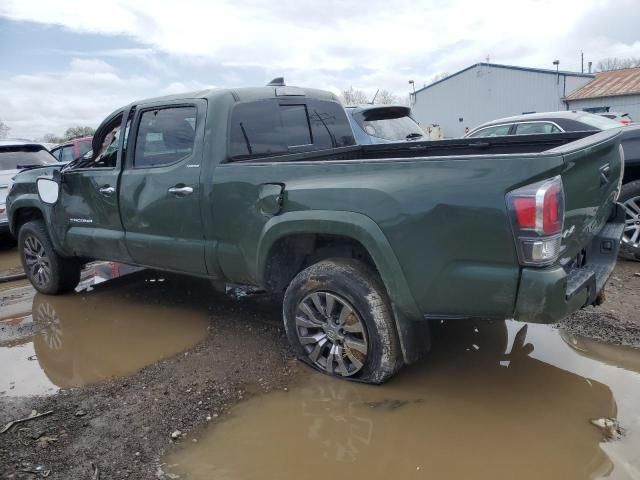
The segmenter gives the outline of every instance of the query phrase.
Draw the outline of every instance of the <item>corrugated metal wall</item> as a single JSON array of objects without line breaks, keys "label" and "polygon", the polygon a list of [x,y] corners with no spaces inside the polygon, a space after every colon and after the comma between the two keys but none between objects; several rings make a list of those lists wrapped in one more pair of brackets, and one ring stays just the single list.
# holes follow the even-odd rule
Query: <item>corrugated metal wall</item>
[{"label": "corrugated metal wall", "polygon": [[446,138],[458,137],[463,135],[465,127],[473,128],[482,123],[502,117],[530,112],[565,110],[565,106],[561,99],[566,94],[587,83],[591,78],[560,75],[558,79],[554,74],[497,67],[485,65],[479,65],[416,93],[416,103],[412,107],[414,116],[424,128],[435,123],[442,127]]},{"label": "corrugated metal wall", "polygon": [[611,112],[628,113],[634,122],[640,122],[640,95],[625,95],[623,96],[610,97],[591,99],[582,99],[569,101],[569,109],[574,110],[581,110],[585,108],[602,107],[609,107]]}]

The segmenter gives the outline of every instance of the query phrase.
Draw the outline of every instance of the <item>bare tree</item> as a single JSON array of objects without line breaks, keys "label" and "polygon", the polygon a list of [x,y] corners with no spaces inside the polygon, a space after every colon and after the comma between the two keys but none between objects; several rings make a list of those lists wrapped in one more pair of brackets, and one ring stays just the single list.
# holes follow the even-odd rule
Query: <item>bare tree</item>
[{"label": "bare tree", "polygon": [[0,120],[0,139],[3,139],[7,137],[9,130],[10,132],[10,127],[7,126],[4,122]]},{"label": "bare tree", "polygon": [[596,65],[596,71],[607,71],[623,69],[625,68],[640,67],[640,57],[634,57],[622,58],[614,57],[610,57],[599,61]]},{"label": "bare tree", "polygon": [[367,95],[363,91],[354,89],[352,86],[347,90],[343,90],[340,95],[340,99],[344,105],[353,105],[364,104],[368,103]]},{"label": "bare tree", "polygon": [[65,141],[63,138],[57,136],[57,135],[50,133],[46,133],[48,134],[43,135],[42,140],[43,142],[48,143],[61,143]]},{"label": "bare tree", "polygon": [[396,104],[400,103],[400,98],[392,93],[385,89],[380,89],[378,93],[375,98],[375,104]]},{"label": "bare tree", "polygon": [[85,136],[90,136],[95,133],[95,129],[91,127],[87,126],[78,126],[74,127],[68,127],[63,136],[64,140]]},{"label": "bare tree", "polygon": [[432,76],[430,80],[429,84],[432,84],[449,76],[449,73],[447,72],[441,72]]}]

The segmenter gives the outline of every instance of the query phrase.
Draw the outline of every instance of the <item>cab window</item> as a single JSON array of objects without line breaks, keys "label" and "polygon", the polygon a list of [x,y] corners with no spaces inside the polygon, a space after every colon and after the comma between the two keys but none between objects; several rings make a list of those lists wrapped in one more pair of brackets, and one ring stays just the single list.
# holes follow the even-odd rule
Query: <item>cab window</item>
[{"label": "cab window", "polygon": [[104,132],[95,143],[99,146],[97,150],[92,152],[91,156],[87,155],[76,159],[68,165],[68,169],[103,168],[115,168],[117,164],[117,158],[122,118],[122,114],[115,118],[104,128]]},{"label": "cab window", "polygon": [[141,115],[136,137],[133,163],[135,168],[146,168],[173,164],[192,154],[194,147],[197,110],[195,106],[182,106],[144,111]]}]

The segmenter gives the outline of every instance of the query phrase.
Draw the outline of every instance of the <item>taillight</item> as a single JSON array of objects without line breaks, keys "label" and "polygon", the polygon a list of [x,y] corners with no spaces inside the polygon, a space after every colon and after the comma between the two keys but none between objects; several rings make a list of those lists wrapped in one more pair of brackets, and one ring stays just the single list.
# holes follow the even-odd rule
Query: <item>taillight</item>
[{"label": "taillight", "polygon": [[620,123],[621,123],[626,126],[630,125],[631,124],[631,120],[628,118],[624,117],[620,119]]},{"label": "taillight", "polygon": [[510,212],[514,235],[521,264],[543,266],[555,262],[559,256],[561,244],[561,236],[564,220],[564,195],[561,177],[557,176],[551,179],[522,187],[508,193],[506,197],[508,208]]}]

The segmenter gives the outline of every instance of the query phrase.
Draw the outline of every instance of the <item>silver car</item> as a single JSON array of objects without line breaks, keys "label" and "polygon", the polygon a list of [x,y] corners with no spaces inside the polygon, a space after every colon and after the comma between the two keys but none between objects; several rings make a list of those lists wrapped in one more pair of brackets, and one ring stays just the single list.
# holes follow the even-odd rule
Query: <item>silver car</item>
[{"label": "silver car", "polygon": [[7,215],[5,205],[5,201],[11,185],[12,179],[21,169],[56,163],[57,161],[42,144],[22,140],[0,140],[0,235],[8,235],[9,231]]}]

